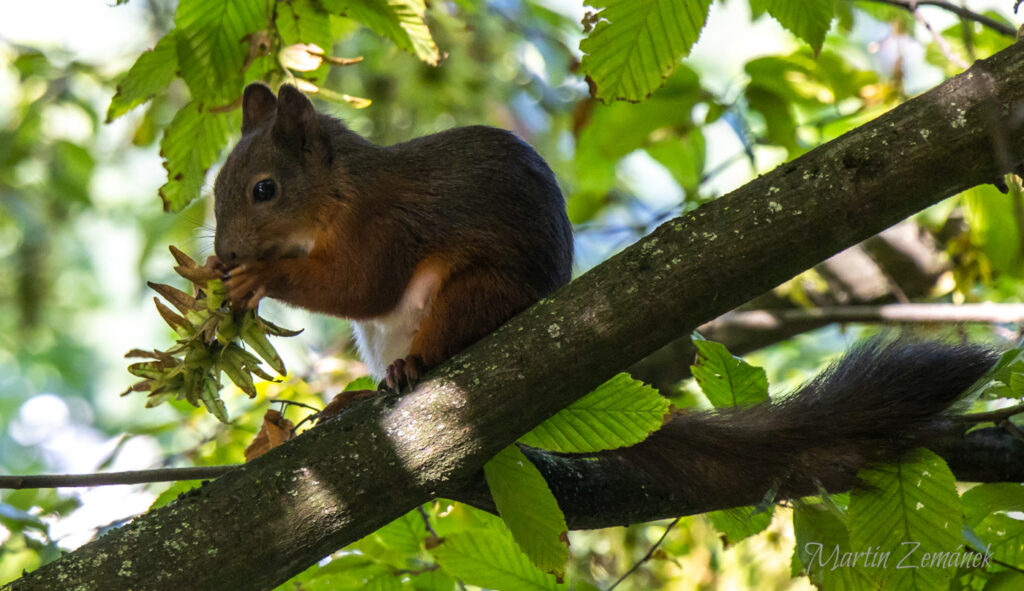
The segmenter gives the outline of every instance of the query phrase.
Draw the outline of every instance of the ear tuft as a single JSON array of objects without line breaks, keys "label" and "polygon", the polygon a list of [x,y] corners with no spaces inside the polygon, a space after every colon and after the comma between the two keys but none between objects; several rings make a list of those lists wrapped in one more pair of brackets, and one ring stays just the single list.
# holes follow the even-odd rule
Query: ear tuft
[{"label": "ear tuft", "polygon": [[279,92],[277,107],[277,115],[274,127],[274,136],[276,141],[291,148],[297,152],[308,152],[316,149],[320,138],[320,128],[318,116],[310,100],[299,90],[295,87],[290,85],[283,85]]},{"label": "ear tuft", "polygon": [[250,84],[245,88],[242,101],[242,133],[244,134],[265,123],[274,115],[277,107],[277,99],[271,89],[263,83],[255,82]]}]

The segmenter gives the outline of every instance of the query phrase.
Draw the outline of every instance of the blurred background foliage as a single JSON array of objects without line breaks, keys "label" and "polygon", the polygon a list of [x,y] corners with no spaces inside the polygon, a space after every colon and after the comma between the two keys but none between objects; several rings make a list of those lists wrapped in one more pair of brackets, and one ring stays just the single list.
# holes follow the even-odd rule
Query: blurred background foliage
[{"label": "blurred background foliage", "polygon": [[[354,356],[345,323],[271,305],[265,314],[307,332],[281,347],[294,373],[285,384],[262,384],[255,400],[230,395],[232,426],[220,425],[203,411],[179,403],[143,412],[143,397],[117,397],[131,381],[120,355],[132,347],[163,344],[172,338],[150,306],[145,280],[176,283],[165,247],[172,242],[199,258],[212,253],[211,199],[199,199],[175,214],[165,214],[156,190],[166,180],[158,154],[162,132],[191,97],[179,79],[153,101],[105,124],[117,84],[137,56],[175,26],[174,0],[134,0],[126,5],[48,0],[36,3],[0,2],[6,23],[0,26],[0,473],[13,474],[238,463],[268,406],[283,398],[317,406],[364,369]],[[426,19],[442,60],[434,67],[350,19],[333,19],[331,55],[365,58],[354,66],[320,68],[311,78],[332,91],[372,101],[365,109],[343,100],[319,105],[379,144],[396,142],[459,125],[488,124],[515,130],[548,160],[562,184],[577,233],[577,269],[581,273],[658,225],[886,111],[1013,40],[938,10],[925,13],[931,29],[905,11],[875,2],[838,2],[838,17],[817,54],[765,15],[753,20],[745,2],[718,2],[695,50],[648,100],[638,103],[596,101],[580,71],[583,6],[568,0],[433,1]],[[935,243],[947,270],[921,298],[937,301],[1020,301],[1024,215],[1020,188],[1012,185],[1009,197],[986,185],[949,200],[917,217],[919,229]],[[0,584],[185,489],[165,485],[72,490],[3,491],[0,502]],[[620,589],[809,588],[807,579],[791,579],[792,528],[778,516],[766,532],[728,548],[705,517],[683,518],[654,555]],[[646,553],[666,523],[571,534],[573,559],[570,574],[606,587]],[[758,352],[750,358],[767,368],[773,389],[783,389],[812,374],[861,331],[830,327]],[[778,299],[805,306],[822,277],[812,271],[777,290]],[[80,20],[74,40],[37,26],[45,19]],[[967,2],[993,18],[1009,24],[1010,2]],[[104,51],[82,51],[107,36]],[[307,411],[288,409],[295,422]]]}]

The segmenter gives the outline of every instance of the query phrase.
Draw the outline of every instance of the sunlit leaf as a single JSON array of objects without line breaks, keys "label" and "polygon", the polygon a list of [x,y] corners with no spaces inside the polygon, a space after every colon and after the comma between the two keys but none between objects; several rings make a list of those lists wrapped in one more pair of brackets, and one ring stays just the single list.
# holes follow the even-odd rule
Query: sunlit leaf
[{"label": "sunlit leaf", "polygon": [[835,0],[750,0],[751,8],[755,13],[765,11],[792,33],[810,44],[816,54],[820,52],[825,36],[829,29],[835,13]]},{"label": "sunlit leaf", "polygon": [[550,418],[520,439],[521,443],[535,447],[560,452],[578,453],[593,452],[633,445],[642,441],[652,432],[662,427],[671,403],[654,389],[622,372]]},{"label": "sunlit leaf", "polygon": [[172,30],[163,36],[154,48],[141,54],[132,67],[119,82],[116,92],[112,98],[105,119],[110,122],[137,106],[146,102],[159,93],[163,92],[175,77],[178,67],[176,33]]},{"label": "sunlit leaf", "polygon": [[243,84],[243,68],[248,50],[247,35],[270,25],[267,12],[267,3],[262,0],[180,0],[175,14],[176,38],[180,72],[197,102],[204,108],[226,106],[242,95]]},{"label": "sunlit leaf", "polygon": [[768,396],[767,378],[763,368],[752,366],[741,359],[731,355],[722,344],[695,338],[694,343],[698,351],[697,363],[691,367],[692,374],[711,403],[717,408],[755,404],[767,400]]},{"label": "sunlit leaf", "polygon": [[169,180],[159,190],[166,211],[179,211],[199,196],[208,168],[216,161],[221,150],[226,143],[234,119],[231,114],[203,112],[199,111],[197,103],[193,101],[181,108],[166,130],[161,143],[161,153],[164,158]]},{"label": "sunlit leaf", "polygon": [[587,0],[586,4],[597,10],[596,24],[590,34],[580,43],[580,49],[584,54],[580,69],[595,83],[597,97],[605,101],[616,100],[640,101],[660,87],[697,40],[707,18],[711,0]]},{"label": "sunlit leaf", "polygon": [[563,584],[559,584],[554,575],[545,573],[538,569],[517,546],[508,531],[497,529],[459,533],[444,537],[442,543],[431,551],[446,572],[466,583],[490,589],[525,591],[550,591],[568,588]]},{"label": "sunlit leaf", "polygon": [[564,516],[542,475],[517,446],[513,445],[506,448],[484,465],[484,472],[487,483],[499,513],[505,522],[519,546],[532,562],[546,572],[563,573],[568,556],[567,528]]},{"label": "sunlit leaf", "polygon": [[333,12],[343,14],[363,24],[376,33],[391,40],[400,48],[411,52],[428,64],[435,65],[441,60],[440,52],[425,21],[426,4],[424,0],[324,0],[324,4]]}]

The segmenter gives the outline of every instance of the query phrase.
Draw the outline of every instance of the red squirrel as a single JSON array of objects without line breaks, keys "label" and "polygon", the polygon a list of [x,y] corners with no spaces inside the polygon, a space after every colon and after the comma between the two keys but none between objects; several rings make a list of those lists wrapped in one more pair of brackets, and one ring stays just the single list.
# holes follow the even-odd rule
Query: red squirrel
[{"label": "red squirrel", "polygon": [[[439,364],[571,279],[572,236],[564,201],[550,168],[534,150],[509,132],[479,126],[454,129],[386,147],[374,145],[328,115],[317,113],[309,100],[293,86],[282,86],[278,96],[258,82],[245,88],[241,137],[215,182],[216,254],[231,270],[227,284],[232,301],[253,303],[265,295],[300,307],[353,320],[359,349],[370,370],[391,389],[408,388],[423,371]],[[782,401],[722,412],[679,415],[640,445],[607,455],[660,473],[711,475],[726,482],[753,457],[763,457],[764,481],[777,477],[791,483],[847,482],[865,462],[892,457],[912,444],[909,435],[942,420],[943,412],[994,363],[994,354],[984,347],[876,341],[856,349],[839,364]]]},{"label": "red squirrel", "polygon": [[406,389],[424,371],[442,362],[571,279],[572,235],[564,200],[549,166],[532,148],[509,132],[482,126],[457,128],[392,146],[376,146],[350,130],[339,120],[316,112],[310,101],[293,86],[282,86],[278,98],[263,84],[250,84],[243,94],[242,138],[227,159],[215,182],[215,252],[224,265],[235,266],[228,278],[229,297],[236,302],[268,296],[306,309],[353,320],[358,349],[373,374],[391,388]]}]

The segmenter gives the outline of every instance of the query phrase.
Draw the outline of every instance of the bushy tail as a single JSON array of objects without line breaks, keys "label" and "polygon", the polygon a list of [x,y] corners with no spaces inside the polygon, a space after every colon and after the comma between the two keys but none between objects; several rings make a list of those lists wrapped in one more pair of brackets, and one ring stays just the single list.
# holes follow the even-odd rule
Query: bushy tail
[{"label": "bushy tail", "polygon": [[[986,347],[894,339],[875,339],[857,346],[842,359],[794,393],[773,402],[750,407],[679,416],[638,446],[603,454],[603,459],[629,463],[631,469],[662,476],[677,484],[683,497],[701,492],[686,488],[697,482],[704,490],[748,492],[755,486],[782,495],[815,493],[818,486],[838,490],[854,485],[856,472],[868,462],[891,460],[914,445],[915,436],[938,424],[949,407],[994,364],[998,354]],[[729,506],[731,499],[722,497],[723,506]]]}]

